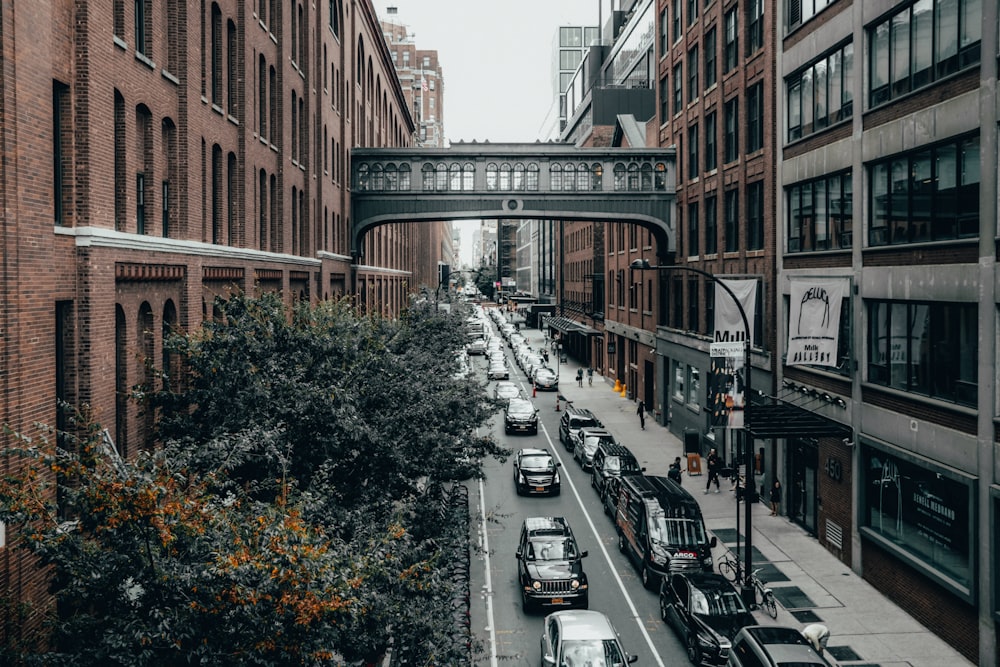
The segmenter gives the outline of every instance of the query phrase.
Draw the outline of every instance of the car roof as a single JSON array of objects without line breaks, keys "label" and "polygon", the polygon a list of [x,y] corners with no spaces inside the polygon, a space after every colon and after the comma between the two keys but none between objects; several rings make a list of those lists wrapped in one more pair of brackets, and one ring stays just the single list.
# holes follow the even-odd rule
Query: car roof
[{"label": "car roof", "polygon": [[603,450],[607,456],[626,456],[635,458],[633,453],[624,444],[605,442],[598,445]]},{"label": "car roof", "polygon": [[604,613],[594,610],[563,610],[550,615],[556,617],[561,626],[560,635],[563,641],[568,640],[593,639],[618,639],[611,622]]},{"label": "car roof", "polygon": [[711,590],[722,589],[726,590],[735,589],[732,583],[721,574],[713,572],[686,572],[677,574],[689,580],[694,587],[703,590]]},{"label": "car roof", "polygon": [[519,408],[517,407],[534,409],[534,404],[529,400],[525,398],[521,397],[511,397],[508,401],[508,408]]},{"label": "car roof", "polygon": [[585,437],[602,437],[606,436],[615,437],[612,433],[605,428],[601,427],[584,427],[580,429],[580,434]]},{"label": "car roof", "polygon": [[553,535],[568,535],[571,531],[564,517],[528,517],[524,519],[524,525],[530,536]]},{"label": "car roof", "polygon": [[546,449],[536,448],[522,448],[519,452],[519,456],[551,456],[550,452]]}]

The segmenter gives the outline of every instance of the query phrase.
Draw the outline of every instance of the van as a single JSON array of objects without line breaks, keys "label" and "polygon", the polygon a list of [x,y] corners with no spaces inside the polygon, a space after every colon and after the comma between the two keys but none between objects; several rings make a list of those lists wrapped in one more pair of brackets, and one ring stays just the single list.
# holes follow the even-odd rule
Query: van
[{"label": "van", "polygon": [[573,448],[574,444],[573,436],[578,429],[585,427],[592,427],[599,428],[604,426],[599,419],[589,409],[576,407],[571,404],[567,404],[560,421],[559,432],[559,439],[566,447],[570,452]]},{"label": "van", "polygon": [[650,589],[656,588],[661,577],[671,572],[713,571],[712,549],[718,544],[715,536],[709,537],[699,505],[687,490],[665,476],[627,475],[618,478],[618,500],[616,516],[619,549],[628,556],[640,571],[643,584]]}]

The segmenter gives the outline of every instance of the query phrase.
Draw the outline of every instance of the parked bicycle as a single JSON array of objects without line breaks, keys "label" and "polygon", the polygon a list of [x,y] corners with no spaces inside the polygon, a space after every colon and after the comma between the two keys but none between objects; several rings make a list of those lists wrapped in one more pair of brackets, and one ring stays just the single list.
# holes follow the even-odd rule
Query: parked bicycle
[{"label": "parked bicycle", "polygon": [[[749,584],[753,587],[756,605],[765,609],[773,619],[777,619],[777,608],[776,599],[771,588],[767,586],[767,582],[757,575],[764,568],[755,568],[749,576]],[[739,583],[743,580],[741,563],[731,552],[727,552],[725,556],[719,561],[718,568],[720,573],[733,583]]]}]

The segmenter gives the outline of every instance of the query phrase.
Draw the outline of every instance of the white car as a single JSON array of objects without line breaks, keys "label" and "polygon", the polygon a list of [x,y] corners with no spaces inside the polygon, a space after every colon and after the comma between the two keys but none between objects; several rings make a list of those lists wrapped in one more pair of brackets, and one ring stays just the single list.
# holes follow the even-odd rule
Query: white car
[{"label": "white car", "polygon": [[517,384],[508,380],[498,381],[494,389],[494,397],[500,399],[521,398],[522,396],[521,391]]},{"label": "white car", "polygon": [[558,378],[555,372],[544,366],[539,366],[534,369],[532,377],[534,385],[538,390],[558,390]]},{"label": "white car", "polygon": [[562,610],[550,614],[544,618],[541,642],[541,664],[547,667],[559,665],[576,666],[589,665],[610,667],[635,662],[638,656],[628,654],[622,645],[620,636],[608,617],[601,612],[590,610]]},{"label": "white car", "polygon": [[491,362],[488,368],[487,377],[490,380],[509,380],[509,371],[506,364],[494,362]]}]

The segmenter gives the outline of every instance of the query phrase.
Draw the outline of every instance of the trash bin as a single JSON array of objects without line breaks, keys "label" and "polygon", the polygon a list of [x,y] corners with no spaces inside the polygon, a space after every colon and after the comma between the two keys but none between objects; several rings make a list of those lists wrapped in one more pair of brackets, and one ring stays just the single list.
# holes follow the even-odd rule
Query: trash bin
[{"label": "trash bin", "polygon": [[560,357],[559,359],[560,363],[567,363],[567,355],[564,353],[560,353]]}]

